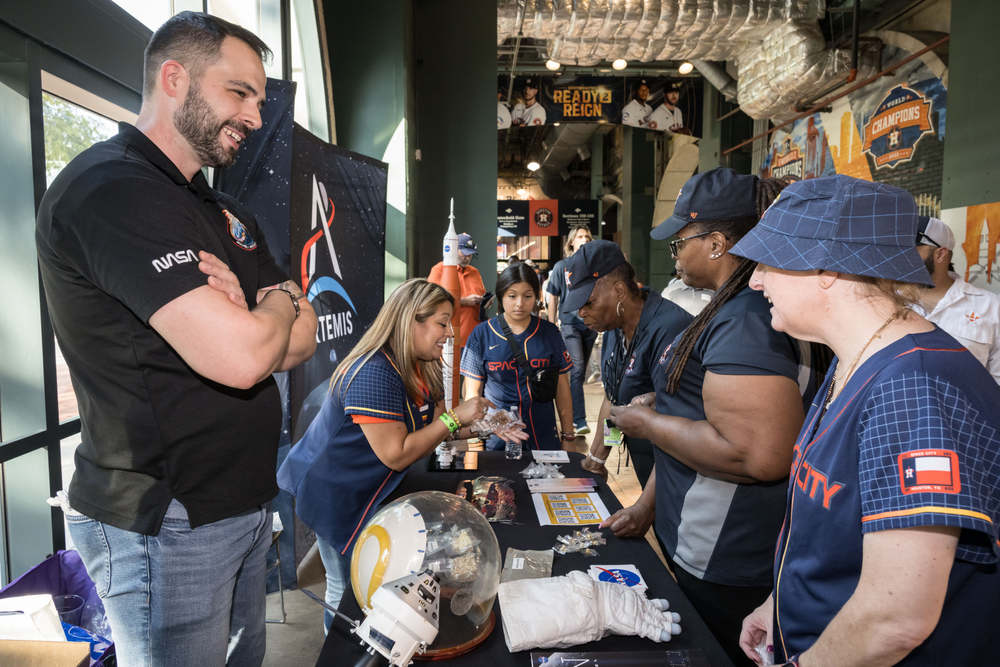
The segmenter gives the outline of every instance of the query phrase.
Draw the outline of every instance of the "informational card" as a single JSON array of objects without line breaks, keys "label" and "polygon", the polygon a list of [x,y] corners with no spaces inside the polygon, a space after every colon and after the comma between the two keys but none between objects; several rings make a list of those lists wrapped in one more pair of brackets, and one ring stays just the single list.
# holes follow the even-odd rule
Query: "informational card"
[{"label": "informational card", "polygon": [[527,479],[529,491],[534,494],[541,493],[589,493],[593,491],[596,486],[596,482],[591,478],[556,478],[554,479]]},{"label": "informational card", "polygon": [[610,516],[608,510],[596,493],[543,493],[531,495],[541,525],[576,525],[599,524]]},{"label": "informational card", "polygon": [[568,452],[561,450],[531,450],[532,455],[534,460],[538,462],[551,463],[567,463],[570,461]]}]

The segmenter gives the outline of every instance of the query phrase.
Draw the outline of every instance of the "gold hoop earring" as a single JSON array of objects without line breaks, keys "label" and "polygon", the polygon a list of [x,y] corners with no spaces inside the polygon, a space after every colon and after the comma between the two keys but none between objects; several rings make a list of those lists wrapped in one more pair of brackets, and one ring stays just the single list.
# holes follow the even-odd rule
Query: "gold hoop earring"
[{"label": "gold hoop earring", "polygon": [[619,301],[616,308],[616,314],[621,317],[624,313],[623,302]]}]

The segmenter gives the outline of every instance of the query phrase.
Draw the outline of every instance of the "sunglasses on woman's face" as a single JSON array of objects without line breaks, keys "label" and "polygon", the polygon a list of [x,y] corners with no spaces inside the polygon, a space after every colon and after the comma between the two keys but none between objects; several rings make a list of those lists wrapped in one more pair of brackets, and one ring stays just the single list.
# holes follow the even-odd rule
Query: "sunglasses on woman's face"
[{"label": "sunglasses on woman's face", "polygon": [[707,235],[713,233],[711,231],[704,232],[673,240],[669,242],[670,249],[673,257],[676,258],[680,248],[680,244],[685,241],[691,239]]}]

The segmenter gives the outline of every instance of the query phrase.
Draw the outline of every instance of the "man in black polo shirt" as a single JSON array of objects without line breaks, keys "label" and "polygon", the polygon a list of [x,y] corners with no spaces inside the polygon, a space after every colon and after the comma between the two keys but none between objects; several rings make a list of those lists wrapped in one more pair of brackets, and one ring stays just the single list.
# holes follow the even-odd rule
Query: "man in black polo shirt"
[{"label": "man in black polo shirt", "polygon": [[265,559],[271,536],[270,500],[276,495],[275,465],[281,418],[278,390],[271,374],[299,364],[315,351],[316,316],[299,288],[277,266],[252,215],[236,201],[210,188],[200,168],[231,166],[241,141],[259,125],[266,81],[262,61],[271,51],[254,34],[214,17],[185,12],[167,21],[153,36],[146,50],[143,104],[135,127],[123,124],[118,135],[83,152],[55,179],[41,202],[35,240],[53,328],[72,375],[81,413],[82,437],[66,509],[70,534],[104,600],[121,665],[260,665],[264,655]]}]

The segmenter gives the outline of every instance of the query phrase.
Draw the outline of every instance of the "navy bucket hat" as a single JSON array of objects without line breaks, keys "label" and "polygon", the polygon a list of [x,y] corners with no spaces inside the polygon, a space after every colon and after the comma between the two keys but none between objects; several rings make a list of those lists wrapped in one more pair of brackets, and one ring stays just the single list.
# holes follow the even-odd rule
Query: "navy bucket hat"
[{"label": "navy bucket hat", "polygon": [[673,214],[649,233],[654,240],[664,240],[674,235],[688,224],[696,222],[717,222],[757,218],[756,187],[759,180],[756,176],[741,174],[732,169],[719,167],[696,175],[686,181],[678,194]]},{"label": "navy bucket hat", "polygon": [[783,190],[758,223],[730,252],[768,266],[789,270],[828,270],[854,275],[881,278],[933,286],[929,273],[915,247],[917,228],[917,208],[914,198],[906,190],[886,184],[870,182],[843,175],[807,180],[794,183]]}]

